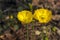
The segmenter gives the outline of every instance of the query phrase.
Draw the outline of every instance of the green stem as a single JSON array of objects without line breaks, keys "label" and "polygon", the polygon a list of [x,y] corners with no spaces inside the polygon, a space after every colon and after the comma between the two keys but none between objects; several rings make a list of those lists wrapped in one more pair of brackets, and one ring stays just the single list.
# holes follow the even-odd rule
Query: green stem
[{"label": "green stem", "polygon": [[33,33],[32,36],[33,40],[35,40],[34,31],[34,26],[32,26]]},{"label": "green stem", "polygon": [[29,34],[28,27],[28,26],[26,24],[27,28],[27,40],[29,40],[29,35],[28,32]]}]

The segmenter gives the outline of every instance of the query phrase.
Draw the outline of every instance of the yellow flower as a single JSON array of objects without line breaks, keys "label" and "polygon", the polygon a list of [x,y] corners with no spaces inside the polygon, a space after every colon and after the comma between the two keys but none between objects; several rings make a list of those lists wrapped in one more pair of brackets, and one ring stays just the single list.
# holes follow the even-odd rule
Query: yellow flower
[{"label": "yellow flower", "polygon": [[10,18],[13,19],[13,15],[10,15]]},{"label": "yellow flower", "polygon": [[35,10],[34,14],[34,18],[40,22],[41,23],[47,23],[51,20],[52,16],[52,12],[50,10],[46,9],[42,9],[44,8]]},{"label": "yellow flower", "polygon": [[18,20],[22,22],[23,23],[30,23],[31,22],[33,17],[32,12],[25,10],[24,11],[18,12],[17,16]]}]

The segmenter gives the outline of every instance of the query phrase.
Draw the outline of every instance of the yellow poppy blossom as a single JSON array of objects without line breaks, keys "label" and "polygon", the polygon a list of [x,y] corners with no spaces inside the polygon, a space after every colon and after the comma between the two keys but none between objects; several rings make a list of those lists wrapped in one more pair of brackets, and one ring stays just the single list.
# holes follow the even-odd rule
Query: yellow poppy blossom
[{"label": "yellow poppy blossom", "polygon": [[17,16],[18,20],[22,22],[23,23],[30,23],[31,22],[33,17],[32,12],[25,10],[24,11],[18,12]]},{"label": "yellow poppy blossom", "polygon": [[42,9],[44,8],[35,10],[34,14],[34,18],[40,22],[41,23],[47,23],[51,20],[52,16],[52,12],[50,10],[46,9]]}]

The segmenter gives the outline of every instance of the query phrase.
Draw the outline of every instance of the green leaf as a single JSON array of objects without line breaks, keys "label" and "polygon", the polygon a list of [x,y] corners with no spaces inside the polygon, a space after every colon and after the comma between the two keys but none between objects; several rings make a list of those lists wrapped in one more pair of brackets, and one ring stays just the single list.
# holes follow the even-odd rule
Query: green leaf
[{"label": "green leaf", "polygon": [[9,26],[8,25],[4,25],[4,29],[8,29]]},{"label": "green leaf", "polygon": [[17,30],[19,29],[19,26],[18,25],[14,25],[14,29]]},{"label": "green leaf", "polygon": [[0,18],[2,18],[3,14],[1,10],[0,11]]},{"label": "green leaf", "polygon": [[52,30],[54,32],[57,30],[56,27],[53,27]]},{"label": "green leaf", "polygon": [[0,29],[0,33],[2,29],[2,28],[1,26]]},{"label": "green leaf", "polygon": [[32,4],[29,4],[30,9],[32,10],[33,8]]},{"label": "green leaf", "polygon": [[45,37],[44,40],[49,40],[48,37]]},{"label": "green leaf", "polygon": [[24,10],[23,9],[23,7],[19,6],[17,10],[18,11]]},{"label": "green leaf", "polygon": [[3,32],[1,32],[3,29],[1,25],[0,24],[0,34]]}]

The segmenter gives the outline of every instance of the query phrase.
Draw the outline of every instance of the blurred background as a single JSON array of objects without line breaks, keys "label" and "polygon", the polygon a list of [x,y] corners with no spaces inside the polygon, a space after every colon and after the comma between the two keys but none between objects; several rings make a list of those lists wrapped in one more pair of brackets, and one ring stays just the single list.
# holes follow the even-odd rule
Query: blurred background
[{"label": "blurred background", "polygon": [[[60,0],[0,0],[0,40],[56,40],[60,40]],[[16,17],[18,12],[24,10],[28,10],[33,12],[34,14],[34,10],[39,9],[40,8],[44,8],[52,11],[52,16],[53,14],[52,21],[46,24],[44,24],[38,23],[38,22],[33,20],[33,22],[27,25],[28,27],[28,32],[26,28],[26,25],[22,24]],[[27,36],[27,31],[28,33],[28,34]],[[28,37],[28,39],[26,38]]]}]

